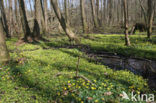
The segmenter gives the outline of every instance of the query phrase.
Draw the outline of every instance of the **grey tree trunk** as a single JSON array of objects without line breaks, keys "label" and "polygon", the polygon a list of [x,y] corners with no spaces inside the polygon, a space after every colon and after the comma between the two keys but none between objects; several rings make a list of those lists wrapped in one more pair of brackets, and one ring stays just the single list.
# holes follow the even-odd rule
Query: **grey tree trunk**
[{"label": "grey tree trunk", "polygon": [[95,8],[95,1],[93,0],[91,0],[91,5],[92,11],[92,15],[94,23],[94,27],[97,28],[99,27],[98,22],[96,17]]},{"label": "grey tree trunk", "polygon": [[44,9],[45,21],[44,19],[45,23],[45,29],[47,33],[48,30],[48,15],[47,8],[48,10],[47,4],[47,0],[44,0]]},{"label": "grey tree trunk", "polygon": [[40,0],[35,0],[35,7],[34,5],[35,9],[35,15],[34,22],[33,35],[35,40],[39,40],[41,38],[40,29],[39,23],[41,22],[40,19],[40,14],[39,10],[40,4]]},{"label": "grey tree trunk", "polygon": [[46,33],[46,29],[45,20],[45,16],[44,12],[45,12],[43,7],[43,3],[42,0],[39,0],[40,7],[39,5],[38,8],[40,12],[41,16],[40,14],[41,19],[40,17],[41,20],[42,30],[43,33]]},{"label": "grey tree trunk", "polygon": [[100,17],[100,12],[99,8],[100,10],[99,5],[99,0],[96,0],[96,9],[97,13],[96,11],[97,15],[97,20],[99,25],[101,26]]},{"label": "grey tree trunk", "polygon": [[127,0],[123,0],[124,13],[124,17],[125,29],[125,44],[126,46],[130,46],[130,41],[128,35],[128,19],[127,6]]},{"label": "grey tree trunk", "polygon": [[6,45],[4,33],[5,33],[4,29],[2,25],[2,20],[1,11],[2,11],[0,8],[0,64],[4,64],[8,62],[10,59],[9,53]]},{"label": "grey tree trunk", "polygon": [[68,11],[68,6],[67,2],[68,4],[67,0],[64,0],[64,5],[65,15],[65,19],[68,24],[69,24],[68,15],[69,14]]},{"label": "grey tree trunk", "polygon": [[147,37],[150,38],[151,38],[152,33],[152,29],[154,17],[154,10],[155,4],[154,0],[148,0],[148,4],[147,17]]},{"label": "grey tree trunk", "polygon": [[59,9],[57,0],[51,0],[51,5],[52,5],[56,15],[63,29],[70,40],[73,40],[78,43],[80,41],[78,39],[71,29],[69,25],[65,20],[63,16],[60,11],[60,9]]},{"label": "grey tree trunk", "polygon": [[33,12],[31,2],[31,0],[29,0],[29,3],[31,12],[31,16],[33,16]]},{"label": "grey tree trunk", "polygon": [[84,3],[85,0],[80,0],[80,4],[81,12],[81,17],[83,30],[83,33],[87,33],[89,31],[87,30],[88,28],[86,20],[85,10]]},{"label": "grey tree trunk", "polygon": [[12,0],[9,0],[9,32],[11,33],[8,33],[12,36],[14,31],[13,24],[14,26],[13,17],[13,10],[12,3],[13,5]]},{"label": "grey tree trunk", "polygon": [[24,0],[18,0],[19,2],[19,10],[21,18],[22,27],[24,34],[24,40],[27,41],[32,42],[33,40],[33,36],[30,30],[27,19],[26,15],[25,8]]},{"label": "grey tree trunk", "polygon": [[6,18],[6,12],[5,14],[4,4],[3,0],[0,0],[0,6],[2,17],[3,22],[2,22],[4,26],[4,29],[6,33],[6,37],[9,38],[11,37],[9,33],[8,26],[8,22]]}]

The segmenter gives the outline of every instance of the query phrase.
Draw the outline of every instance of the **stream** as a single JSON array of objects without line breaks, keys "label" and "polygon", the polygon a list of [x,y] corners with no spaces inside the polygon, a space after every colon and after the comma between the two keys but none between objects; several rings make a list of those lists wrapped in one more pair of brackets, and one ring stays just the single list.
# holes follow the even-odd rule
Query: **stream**
[{"label": "stream", "polygon": [[129,70],[134,73],[134,74],[143,76],[146,79],[148,79],[148,83],[150,87],[151,88],[156,90],[156,61],[146,59],[136,58],[130,58],[122,57],[114,53],[109,53],[105,52],[97,53],[86,52],[86,53],[90,59],[90,60],[94,60],[103,64],[104,65],[105,65],[115,70],[125,70],[125,69]]}]

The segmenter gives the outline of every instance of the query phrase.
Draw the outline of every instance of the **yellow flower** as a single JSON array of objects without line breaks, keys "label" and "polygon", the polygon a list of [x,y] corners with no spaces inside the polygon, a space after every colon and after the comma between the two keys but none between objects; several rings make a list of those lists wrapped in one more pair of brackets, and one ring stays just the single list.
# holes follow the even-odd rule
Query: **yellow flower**
[{"label": "yellow flower", "polygon": [[139,90],[138,92],[137,90],[137,94],[140,94]]},{"label": "yellow flower", "polygon": [[71,84],[74,86],[75,84],[76,83]]},{"label": "yellow flower", "polygon": [[80,98],[77,100],[81,101],[81,98]]},{"label": "yellow flower", "polygon": [[56,93],[60,96],[60,92]]},{"label": "yellow flower", "polygon": [[95,87],[91,87],[92,91],[93,90],[97,89]]},{"label": "yellow flower", "polygon": [[103,101],[106,99],[102,98]]},{"label": "yellow flower", "polygon": [[70,83],[70,81],[67,82]]},{"label": "yellow flower", "polygon": [[65,86],[64,90],[68,90],[67,89]]},{"label": "yellow flower", "polygon": [[81,103],[84,103],[82,100]]},{"label": "yellow flower", "polygon": [[98,100],[95,100],[95,103],[98,103]]},{"label": "yellow flower", "polygon": [[96,80],[93,81],[96,82]]},{"label": "yellow flower", "polygon": [[110,90],[110,88],[107,88],[107,90]]}]

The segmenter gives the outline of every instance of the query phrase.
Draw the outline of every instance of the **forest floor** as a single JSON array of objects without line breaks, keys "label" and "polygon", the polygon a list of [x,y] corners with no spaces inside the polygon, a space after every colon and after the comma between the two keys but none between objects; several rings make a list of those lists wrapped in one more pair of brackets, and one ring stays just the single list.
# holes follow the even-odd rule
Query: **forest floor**
[{"label": "forest floor", "polygon": [[[134,74],[127,70],[123,70],[117,71],[113,70],[106,66],[100,63],[89,60],[82,47],[89,48],[90,52],[96,52],[96,53],[101,51],[115,53],[122,56],[142,58],[151,59],[156,60],[156,36],[151,40],[146,39],[146,36],[142,35],[134,35],[130,36],[131,46],[129,47],[124,46],[124,35],[116,35],[90,34],[87,36],[81,37],[81,46],[72,46],[65,35],[54,34],[49,37],[49,42],[41,42],[30,44],[24,44],[20,46],[15,46],[17,39],[15,38],[7,40],[8,49],[9,49],[12,60],[9,65],[10,66],[0,67],[0,103],[50,103],[61,102],[68,103],[71,101],[78,103],[92,102],[99,103],[107,102],[108,103],[134,103],[130,100],[122,99],[123,95],[123,91],[127,93],[130,97],[132,91],[138,95],[143,94],[152,94],[156,93],[156,91],[151,91],[148,86],[147,80],[140,76]],[[79,74],[83,78],[75,78],[77,69]]]}]

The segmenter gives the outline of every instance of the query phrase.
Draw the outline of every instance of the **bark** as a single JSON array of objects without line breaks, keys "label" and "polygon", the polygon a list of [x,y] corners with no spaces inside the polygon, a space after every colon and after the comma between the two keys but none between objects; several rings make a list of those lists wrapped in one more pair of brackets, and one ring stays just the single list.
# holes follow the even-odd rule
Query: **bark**
[{"label": "bark", "polygon": [[29,0],[29,3],[31,12],[31,16],[33,16],[33,12],[31,2],[31,0]]},{"label": "bark", "polygon": [[71,29],[69,25],[65,20],[63,16],[60,11],[60,9],[59,9],[57,0],[51,0],[51,5],[52,5],[56,15],[63,29],[70,40],[73,40],[78,43],[80,41],[78,39]]},{"label": "bark", "polygon": [[106,22],[104,20],[106,20],[106,0],[104,0],[103,3],[103,20],[104,18],[103,22],[104,21],[105,24]]},{"label": "bark", "polygon": [[12,4],[12,0],[9,0],[9,30],[11,37],[13,34],[13,29],[14,31],[13,27],[13,23],[14,25],[13,20],[13,11]]},{"label": "bark", "polygon": [[35,9],[35,15],[34,22],[33,35],[35,39],[35,40],[39,40],[41,38],[40,29],[39,22],[40,24],[40,13],[38,8],[40,7],[40,0],[35,0],[35,7],[34,5]]},{"label": "bark", "polygon": [[15,12],[16,24],[16,28],[17,30],[16,31],[18,35],[20,33],[22,29],[21,28],[21,23],[19,19],[20,17],[19,18],[18,7],[18,0],[14,0],[15,8]]},{"label": "bark", "polygon": [[88,28],[86,20],[85,10],[84,3],[85,0],[80,0],[80,4],[81,12],[81,17],[83,30],[83,33],[87,33],[88,29],[87,31]]},{"label": "bark", "polygon": [[147,14],[148,12],[147,16],[148,20],[146,21],[148,22],[147,25],[147,37],[150,38],[151,38],[152,33],[152,29],[154,17],[154,7],[155,5],[154,0],[148,0],[148,7]]},{"label": "bark", "polygon": [[95,28],[98,28],[99,25],[98,24],[97,17],[96,19],[95,6],[95,1],[93,0],[91,0],[91,4],[92,14],[94,25]]},{"label": "bark", "polygon": [[99,4],[99,0],[96,0],[96,5],[97,17],[98,24],[100,25],[101,21],[100,23],[100,17]]},{"label": "bark", "polygon": [[8,62],[10,59],[9,53],[6,45],[4,33],[5,33],[4,29],[2,25],[2,21],[1,12],[2,11],[0,8],[0,64],[4,64]]},{"label": "bark", "polygon": [[130,41],[128,35],[128,19],[127,6],[127,0],[123,0],[124,13],[124,17],[125,27],[125,44],[126,46],[130,46]]},{"label": "bark", "polygon": [[9,38],[11,37],[9,33],[8,26],[8,22],[6,16],[5,9],[4,8],[4,4],[3,0],[0,0],[0,6],[2,17],[3,23],[2,21],[4,28],[5,33],[6,31],[6,37]]},{"label": "bark", "polygon": [[64,0],[64,5],[65,15],[65,19],[68,24],[69,24],[68,15],[69,14],[68,11],[68,6],[67,2],[68,4],[67,0]]},{"label": "bark", "polygon": [[46,31],[45,20],[45,16],[44,11],[45,13],[43,6],[42,0],[39,0],[40,7],[39,5],[38,8],[40,12],[41,16],[40,14],[41,18],[41,23],[42,27],[42,31],[45,35]]},{"label": "bark", "polygon": [[25,8],[24,0],[18,0],[19,2],[19,10],[21,18],[22,27],[24,34],[24,40],[27,41],[32,42],[33,40],[33,36],[30,30],[30,27],[29,27],[26,15]]},{"label": "bark", "polygon": [[44,0],[44,9],[45,21],[44,19],[45,23],[45,30],[48,31],[48,19],[47,6],[47,0]]},{"label": "bark", "polygon": [[113,16],[112,17],[113,13],[112,15],[113,4],[112,0],[108,0],[108,3],[109,7],[108,5],[109,13],[109,20],[108,24],[111,25],[112,24],[112,20]]}]

